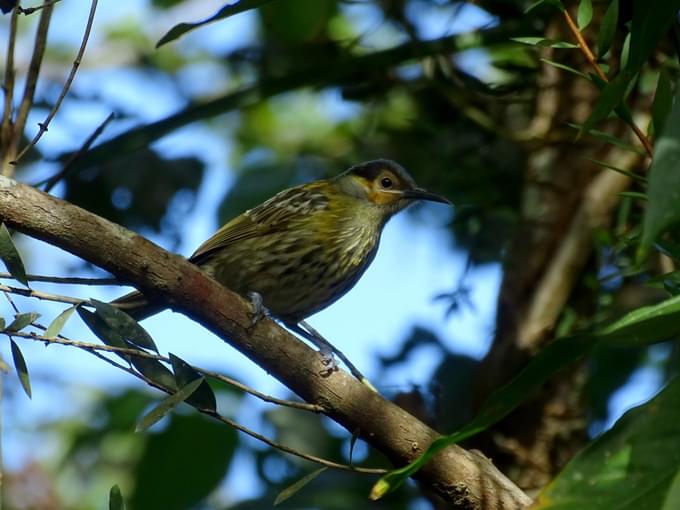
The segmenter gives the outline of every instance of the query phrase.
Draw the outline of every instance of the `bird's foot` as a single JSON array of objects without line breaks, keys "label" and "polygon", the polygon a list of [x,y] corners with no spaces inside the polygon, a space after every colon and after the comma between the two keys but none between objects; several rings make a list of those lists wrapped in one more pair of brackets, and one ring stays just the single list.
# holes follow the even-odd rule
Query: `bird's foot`
[{"label": "bird's foot", "polygon": [[254,327],[262,318],[270,316],[270,312],[263,304],[263,298],[258,292],[252,291],[247,293],[247,297],[249,298],[252,308],[251,317],[251,327]]},{"label": "bird's foot", "polygon": [[321,357],[321,362],[324,367],[325,368],[318,373],[322,376],[327,377],[331,375],[331,374],[339,369],[336,361],[334,355],[334,351],[328,347],[324,346],[320,348],[319,353]]}]

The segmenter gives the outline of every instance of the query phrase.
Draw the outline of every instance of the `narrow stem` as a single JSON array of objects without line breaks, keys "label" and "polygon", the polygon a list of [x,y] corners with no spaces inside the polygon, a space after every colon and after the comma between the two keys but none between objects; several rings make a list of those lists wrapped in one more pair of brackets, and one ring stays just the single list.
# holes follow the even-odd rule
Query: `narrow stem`
[{"label": "narrow stem", "polygon": [[13,136],[12,131],[12,106],[14,94],[15,75],[14,64],[14,55],[17,27],[18,13],[16,8],[12,13],[10,20],[10,27],[8,39],[8,43],[5,72],[3,83],[4,101],[3,105],[4,109],[0,126],[0,174],[8,176],[13,175],[14,169],[9,165],[9,161],[14,158],[10,150],[11,141]]},{"label": "narrow stem", "polygon": [[[70,88],[82,60],[89,38],[97,6],[97,0],[92,0],[89,14],[85,30],[78,53],[74,61],[70,72],[60,94],[52,108],[43,122],[39,124],[39,130],[29,144],[24,147],[15,159],[14,163],[18,162],[26,153],[31,147],[35,146],[40,139],[47,130],[50,123],[59,109]],[[47,6],[45,6],[44,13],[47,9]]]},{"label": "narrow stem", "polygon": [[[595,56],[589,47],[581,32],[571,16],[568,10],[564,9],[563,13],[567,24],[584,56],[593,68],[600,79],[607,83],[609,82],[608,78],[599,65]],[[635,123],[631,122],[631,128],[644,147],[649,156],[653,158],[653,147],[649,139]]]}]

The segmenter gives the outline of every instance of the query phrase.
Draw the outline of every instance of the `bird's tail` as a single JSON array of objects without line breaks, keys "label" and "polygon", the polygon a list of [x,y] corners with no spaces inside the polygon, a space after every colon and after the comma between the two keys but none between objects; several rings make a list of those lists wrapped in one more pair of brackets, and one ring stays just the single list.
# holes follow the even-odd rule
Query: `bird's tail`
[{"label": "bird's tail", "polygon": [[155,303],[151,303],[145,298],[143,294],[137,291],[134,291],[116,299],[110,303],[114,306],[125,312],[137,321],[141,321],[166,309],[166,305]]}]

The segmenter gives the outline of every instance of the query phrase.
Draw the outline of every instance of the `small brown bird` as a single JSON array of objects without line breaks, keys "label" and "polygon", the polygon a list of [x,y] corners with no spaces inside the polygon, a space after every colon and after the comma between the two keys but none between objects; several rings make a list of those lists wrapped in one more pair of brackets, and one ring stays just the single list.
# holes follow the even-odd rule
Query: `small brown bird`
[{"label": "small brown bird", "polygon": [[[261,303],[274,317],[326,350],[321,336],[302,321],[307,317],[325,308],[340,298],[354,286],[375,257],[383,227],[392,216],[416,201],[425,200],[451,204],[446,198],[418,187],[410,175],[398,163],[382,159],[359,164],[337,176],[286,189],[263,203],[231,220],[200,246],[189,259],[227,288]],[[148,303],[140,293],[134,292],[113,302],[139,321],[162,310],[163,304]],[[345,357],[335,350],[345,362]]]}]

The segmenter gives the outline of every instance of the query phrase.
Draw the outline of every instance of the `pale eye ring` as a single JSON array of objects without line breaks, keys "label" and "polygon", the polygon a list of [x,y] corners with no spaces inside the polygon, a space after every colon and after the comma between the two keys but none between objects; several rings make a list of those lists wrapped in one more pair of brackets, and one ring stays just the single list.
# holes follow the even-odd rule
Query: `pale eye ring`
[{"label": "pale eye ring", "polygon": [[387,189],[391,188],[393,185],[393,184],[392,180],[388,177],[384,177],[380,180],[380,184],[382,188]]}]

